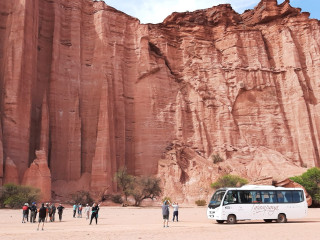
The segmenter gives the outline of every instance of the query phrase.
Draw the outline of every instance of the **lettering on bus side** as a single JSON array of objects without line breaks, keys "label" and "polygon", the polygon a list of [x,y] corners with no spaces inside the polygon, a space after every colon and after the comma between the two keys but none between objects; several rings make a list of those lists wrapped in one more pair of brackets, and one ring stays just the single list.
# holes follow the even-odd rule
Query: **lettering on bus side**
[{"label": "lettering on bus side", "polygon": [[261,213],[270,215],[270,216],[274,214],[274,212],[279,210],[279,206],[263,205],[253,205],[252,209],[252,213],[255,214],[257,214]]}]

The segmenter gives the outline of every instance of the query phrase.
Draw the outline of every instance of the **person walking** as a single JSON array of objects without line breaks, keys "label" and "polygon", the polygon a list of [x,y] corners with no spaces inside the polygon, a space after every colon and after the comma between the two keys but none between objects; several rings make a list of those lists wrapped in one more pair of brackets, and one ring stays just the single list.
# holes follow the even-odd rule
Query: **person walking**
[{"label": "person walking", "polygon": [[76,216],[77,208],[76,202],[73,206],[73,218],[77,217]]},{"label": "person walking", "polygon": [[91,217],[89,225],[91,225],[93,219],[94,217],[96,221],[96,225],[97,223],[99,208],[100,204],[98,205],[97,206],[95,202],[92,207],[91,213]]},{"label": "person walking", "polygon": [[44,224],[47,214],[47,209],[44,205],[44,203],[42,203],[42,205],[40,209],[39,210],[39,221],[38,225],[37,230],[39,230],[40,223],[43,222],[42,226],[42,230],[44,230]]},{"label": "person walking", "polygon": [[26,223],[27,220],[28,222],[28,215],[29,209],[28,202],[27,204],[26,202],[22,208],[23,212],[22,216],[23,214],[22,223]]},{"label": "person walking", "polygon": [[56,209],[54,202],[51,207],[52,217],[51,219],[53,223],[55,221],[55,217]]},{"label": "person walking", "polygon": [[86,204],[85,210],[86,220],[88,220],[90,216],[90,208],[89,204]]},{"label": "person walking", "polygon": [[63,208],[62,204],[58,204],[60,205],[57,207],[59,218],[60,223],[62,221],[62,217],[64,206]]},{"label": "person walking", "polygon": [[78,218],[82,218],[82,205],[80,202],[78,205]]},{"label": "person walking", "polygon": [[162,206],[163,223],[163,227],[170,227],[168,226],[169,214],[169,208],[170,202],[169,200],[165,200]]},{"label": "person walking", "polygon": [[30,223],[35,223],[36,219],[37,209],[36,204],[37,203],[33,202],[31,207],[30,208],[31,213],[30,216]]},{"label": "person walking", "polygon": [[[49,215],[49,209],[50,203],[46,203],[45,207],[46,211],[46,215],[45,219],[46,223]],[[39,217],[40,217],[40,216],[39,215]]]},{"label": "person walking", "polygon": [[49,217],[49,221],[52,222],[52,212],[53,214],[52,210],[52,206],[51,203],[48,207]]}]

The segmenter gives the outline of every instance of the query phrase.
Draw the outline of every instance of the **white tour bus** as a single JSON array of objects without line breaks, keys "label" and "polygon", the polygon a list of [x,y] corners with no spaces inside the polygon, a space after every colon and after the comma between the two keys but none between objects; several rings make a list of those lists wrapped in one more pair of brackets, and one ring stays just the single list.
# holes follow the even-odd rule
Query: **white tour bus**
[{"label": "white tour bus", "polygon": [[226,188],[218,189],[213,195],[208,206],[207,215],[209,219],[214,219],[219,223],[226,221],[231,224],[235,223],[239,220],[263,220],[266,222],[271,222],[275,220],[280,223],[287,222],[287,219],[291,219],[302,218],[306,216],[308,207],[304,191],[302,188],[289,188],[269,186],[250,185],[246,185],[240,188]]}]

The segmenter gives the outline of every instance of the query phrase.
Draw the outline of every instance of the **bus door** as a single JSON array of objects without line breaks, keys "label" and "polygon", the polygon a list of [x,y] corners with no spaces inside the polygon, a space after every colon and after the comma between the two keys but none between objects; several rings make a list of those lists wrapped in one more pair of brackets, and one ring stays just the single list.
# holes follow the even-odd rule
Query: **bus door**
[{"label": "bus door", "polygon": [[234,190],[229,190],[226,195],[224,199],[223,206],[223,218],[228,218],[226,217],[230,214],[234,214],[238,217],[238,213],[241,207],[241,205],[239,202],[239,198],[238,191]]},{"label": "bus door", "polygon": [[252,196],[252,191],[244,190],[242,192],[242,190],[238,192],[239,198],[239,210],[237,215],[237,219],[241,219],[243,220],[252,218],[252,201],[253,203]]}]

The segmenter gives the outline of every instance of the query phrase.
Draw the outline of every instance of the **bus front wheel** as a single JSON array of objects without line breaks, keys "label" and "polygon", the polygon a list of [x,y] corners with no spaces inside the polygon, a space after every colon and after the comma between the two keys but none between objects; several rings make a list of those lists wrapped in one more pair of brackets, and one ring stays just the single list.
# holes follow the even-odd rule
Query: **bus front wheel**
[{"label": "bus front wheel", "polygon": [[235,215],[231,214],[229,215],[228,215],[227,219],[227,223],[230,224],[235,224],[237,222],[236,217]]},{"label": "bus front wheel", "polygon": [[224,223],[224,220],[217,220],[216,219],[217,223],[221,224]]},{"label": "bus front wheel", "polygon": [[281,213],[281,214],[278,215],[277,222],[280,223],[286,223],[287,221],[286,215]]}]

